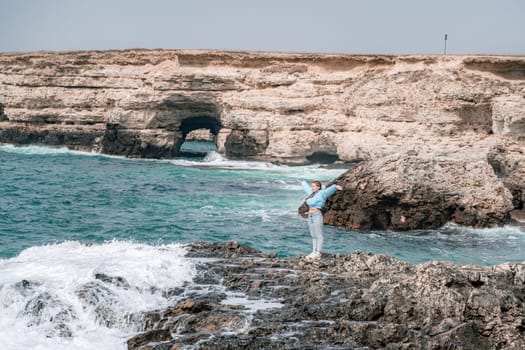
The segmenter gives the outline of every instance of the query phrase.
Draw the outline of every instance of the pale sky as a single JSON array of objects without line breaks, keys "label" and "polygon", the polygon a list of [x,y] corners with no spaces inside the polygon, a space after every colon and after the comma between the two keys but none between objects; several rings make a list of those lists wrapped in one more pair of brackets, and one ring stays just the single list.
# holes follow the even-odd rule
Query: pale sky
[{"label": "pale sky", "polygon": [[448,33],[447,54],[525,54],[525,0],[343,0],[191,0],[186,1],[168,0],[0,0],[0,52],[50,50],[54,51],[75,50],[94,50],[139,48],[241,50],[258,51],[311,52],[362,54],[441,54],[444,50],[444,35]]}]

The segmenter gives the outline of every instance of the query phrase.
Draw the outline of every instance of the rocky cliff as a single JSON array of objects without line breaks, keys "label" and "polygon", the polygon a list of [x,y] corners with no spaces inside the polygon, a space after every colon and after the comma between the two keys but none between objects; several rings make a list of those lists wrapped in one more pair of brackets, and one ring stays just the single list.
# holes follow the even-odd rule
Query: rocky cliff
[{"label": "rocky cliff", "polygon": [[196,129],[209,129],[214,136],[219,150],[227,156],[296,164],[314,161],[352,161],[379,157],[394,153],[406,145],[428,145],[437,153],[484,160],[489,149],[496,144],[519,144],[525,142],[525,57],[445,56],[373,56],[166,50],[0,53],[0,142],[21,144],[40,143],[135,157],[174,157],[187,134]]},{"label": "rocky cliff", "polygon": [[507,221],[511,209],[524,209],[525,129],[525,57],[463,56],[373,56],[166,50],[131,50],[48,53],[0,54],[0,143],[64,145],[74,149],[137,157],[175,157],[185,139],[205,134],[216,143],[218,151],[230,158],[252,159],[291,164],[369,161],[365,165],[339,179],[346,186],[343,195],[328,203],[327,223],[358,229],[408,229],[437,227],[448,221],[475,226],[501,225]]}]

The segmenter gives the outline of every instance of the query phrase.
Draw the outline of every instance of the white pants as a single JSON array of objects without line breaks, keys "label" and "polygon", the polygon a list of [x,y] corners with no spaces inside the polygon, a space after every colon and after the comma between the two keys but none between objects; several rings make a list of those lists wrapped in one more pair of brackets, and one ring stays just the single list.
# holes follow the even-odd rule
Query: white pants
[{"label": "white pants", "polygon": [[318,211],[313,213],[309,213],[307,219],[308,225],[312,239],[313,247],[313,253],[321,253],[323,246],[323,217],[322,212]]}]

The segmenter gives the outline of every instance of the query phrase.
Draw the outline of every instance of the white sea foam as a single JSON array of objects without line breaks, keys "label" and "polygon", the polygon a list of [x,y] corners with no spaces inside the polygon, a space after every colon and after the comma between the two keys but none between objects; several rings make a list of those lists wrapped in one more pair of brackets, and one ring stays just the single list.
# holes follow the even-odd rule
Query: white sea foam
[{"label": "white sea foam", "polygon": [[[16,146],[9,144],[0,144],[0,151],[9,152],[9,153],[26,154],[44,155],[47,154],[56,154],[73,153],[77,151],[70,151],[67,147],[55,147],[34,145],[24,146]],[[79,153],[83,153],[90,154],[85,152],[77,152]]]},{"label": "white sea foam", "polygon": [[[263,209],[260,209],[256,210],[248,211],[247,214],[248,215],[255,217],[259,217],[260,218],[262,222],[270,222],[272,221],[272,211]],[[276,210],[273,211],[273,212],[280,213],[280,211]]]},{"label": "white sea foam", "polygon": [[322,167],[317,164],[302,166],[295,166],[279,165],[267,162],[258,161],[231,160],[226,158],[219,153],[214,151],[209,152],[202,160],[190,160],[181,158],[177,159],[149,159],[127,158],[123,156],[108,155],[95,152],[79,151],[71,150],[66,147],[57,147],[37,145],[21,146],[16,146],[9,144],[0,144],[0,151],[19,154],[34,155],[73,154],[83,156],[96,156],[120,159],[137,162],[149,162],[170,163],[177,166],[232,170],[245,170],[271,172],[293,178],[299,178],[307,180],[315,180],[328,181],[344,173],[347,169],[333,169]]},{"label": "white sea foam", "polygon": [[457,235],[457,231],[464,235],[471,237],[476,236],[474,237],[487,238],[493,237],[499,239],[511,237],[525,237],[525,231],[523,227],[517,226],[506,225],[501,227],[487,228],[475,228],[463,226],[452,223],[448,223],[441,228],[445,232],[449,232]]},{"label": "white sea foam", "polygon": [[254,313],[260,310],[265,310],[279,308],[281,308],[285,305],[275,300],[252,299],[248,298],[244,293],[240,293],[226,292],[227,298],[221,301],[221,304],[237,306],[241,306],[245,307],[247,312]]},{"label": "white sea foam", "polygon": [[175,159],[169,161],[175,165],[190,167],[213,168],[223,169],[244,170],[258,170],[279,169],[284,167],[270,163],[258,161],[252,161],[230,160],[224,157],[217,152],[213,151],[207,153],[205,157],[201,160]]},{"label": "white sea foam", "polygon": [[[267,162],[259,161],[229,160],[216,152],[210,152],[201,160],[196,160],[178,159],[170,160],[171,163],[178,166],[231,170],[240,170],[261,171],[267,173],[273,173],[295,179],[315,180],[328,181],[344,173],[348,169],[333,169],[322,167],[316,164],[301,166],[297,166],[279,165]],[[298,184],[295,188],[300,188]]]},{"label": "white sea foam", "polygon": [[114,241],[103,244],[85,245],[76,242],[66,242],[59,244],[29,248],[14,258],[0,260],[0,337],[4,349],[126,349],[125,340],[138,331],[137,324],[139,312],[167,307],[169,302],[163,292],[191,280],[194,274],[194,264],[184,257],[185,249],[177,244],[152,246],[130,242]]}]

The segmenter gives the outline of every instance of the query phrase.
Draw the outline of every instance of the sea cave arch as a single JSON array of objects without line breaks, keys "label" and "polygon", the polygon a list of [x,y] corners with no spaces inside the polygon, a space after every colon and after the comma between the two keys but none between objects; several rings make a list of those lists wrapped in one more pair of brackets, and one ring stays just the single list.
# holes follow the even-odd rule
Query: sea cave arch
[{"label": "sea cave arch", "polygon": [[[217,135],[221,127],[219,120],[217,118],[209,116],[193,116],[185,119],[181,122],[180,129],[182,136],[181,142],[178,146],[177,153],[180,156],[192,157],[196,156],[198,157],[203,156],[208,152],[217,150]],[[187,139],[189,135],[192,135],[191,139]]]},{"label": "sea cave arch", "polygon": [[339,156],[335,153],[323,152],[315,152],[305,158],[311,163],[326,164],[332,164],[340,160]]}]

